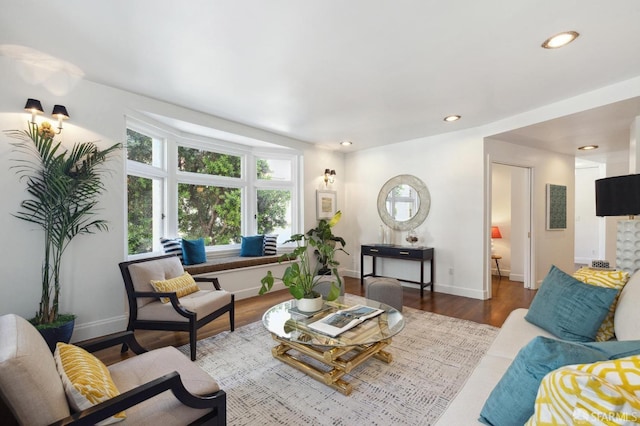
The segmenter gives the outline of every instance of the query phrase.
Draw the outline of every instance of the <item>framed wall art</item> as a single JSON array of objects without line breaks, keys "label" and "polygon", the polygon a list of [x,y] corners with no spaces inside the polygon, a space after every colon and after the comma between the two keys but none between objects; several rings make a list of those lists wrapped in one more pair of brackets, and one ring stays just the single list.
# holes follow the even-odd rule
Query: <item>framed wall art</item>
[{"label": "framed wall art", "polygon": [[317,190],[317,219],[330,219],[334,216],[337,211],[337,192],[335,191]]},{"label": "framed wall art", "polygon": [[567,228],[567,187],[563,185],[546,184],[546,230],[562,230]]}]

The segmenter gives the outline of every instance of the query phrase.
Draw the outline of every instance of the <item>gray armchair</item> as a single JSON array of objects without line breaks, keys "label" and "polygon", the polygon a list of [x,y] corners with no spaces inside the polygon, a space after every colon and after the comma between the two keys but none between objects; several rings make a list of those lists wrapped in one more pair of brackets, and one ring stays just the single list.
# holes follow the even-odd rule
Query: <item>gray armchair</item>
[{"label": "gray armchair", "polygon": [[[61,425],[71,424],[92,425],[124,410],[126,417],[120,424],[180,425],[193,424],[226,425],[226,394],[208,374],[193,363],[174,347],[166,347],[147,352],[137,344],[132,332],[124,332],[81,346],[90,352],[125,343],[139,355],[124,360],[108,367],[110,375],[120,394],[83,411],[73,412],[68,403],[54,357],[40,333],[25,319],[13,314],[0,316],[0,397],[19,424],[33,426],[52,424]],[[2,418],[1,424],[11,424],[11,419]]]},{"label": "gray armchair", "polygon": [[[132,331],[137,329],[179,331],[189,332],[191,360],[196,360],[196,352],[197,330],[225,313],[229,312],[230,330],[234,331],[234,295],[222,289],[217,278],[209,278],[193,277],[201,290],[179,298],[175,293],[168,293],[155,292],[151,284],[151,280],[164,280],[179,277],[185,272],[178,257],[174,255],[161,256],[124,262],[119,264],[127,294],[129,309],[129,317],[127,330]],[[171,303],[161,303],[159,297],[168,298]],[[126,351],[127,346],[123,345],[122,351]]]}]

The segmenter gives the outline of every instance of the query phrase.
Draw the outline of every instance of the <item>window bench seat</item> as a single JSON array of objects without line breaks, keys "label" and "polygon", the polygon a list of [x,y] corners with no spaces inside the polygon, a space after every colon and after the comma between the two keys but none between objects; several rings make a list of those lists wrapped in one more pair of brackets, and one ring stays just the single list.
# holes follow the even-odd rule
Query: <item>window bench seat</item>
[{"label": "window bench seat", "polygon": [[274,263],[278,263],[279,255],[272,255],[268,256],[249,257],[233,256],[210,259],[205,263],[193,265],[184,265],[184,270],[188,272],[192,275],[195,275],[220,271]]},{"label": "window bench seat", "polygon": [[[219,278],[220,283],[223,288],[235,294],[237,301],[248,297],[256,296],[260,287],[260,279],[266,275],[267,270],[272,270],[275,276],[281,276],[289,262],[284,260],[282,264],[277,263],[281,254],[255,257],[229,256],[209,259],[206,263],[191,265],[184,265],[184,270],[194,276],[198,275]],[[285,288],[279,281],[274,287],[274,289]]]}]

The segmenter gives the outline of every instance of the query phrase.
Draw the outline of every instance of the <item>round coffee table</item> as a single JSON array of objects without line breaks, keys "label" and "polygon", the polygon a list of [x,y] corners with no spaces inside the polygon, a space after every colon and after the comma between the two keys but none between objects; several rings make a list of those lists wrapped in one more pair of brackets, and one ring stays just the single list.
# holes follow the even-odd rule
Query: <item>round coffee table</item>
[{"label": "round coffee table", "polygon": [[[351,393],[352,385],[344,380],[343,376],[370,358],[374,357],[388,363],[392,362],[392,354],[383,350],[391,343],[391,339],[403,329],[405,324],[404,318],[400,312],[391,306],[372,300],[361,298],[350,298],[346,296],[331,302],[325,302],[323,309],[316,313],[298,313],[295,300],[286,301],[272,307],[263,314],[263,324],[279,344],[272,349],[272,356],[301,371],[313,378],[330,386],[346,395]],[[357,304],[382,309],[384,312],[334,337],[309,329],[309,324],[319,320],[339,310],[348,308]],[[310,358],[320,362],[310,362]]]}]

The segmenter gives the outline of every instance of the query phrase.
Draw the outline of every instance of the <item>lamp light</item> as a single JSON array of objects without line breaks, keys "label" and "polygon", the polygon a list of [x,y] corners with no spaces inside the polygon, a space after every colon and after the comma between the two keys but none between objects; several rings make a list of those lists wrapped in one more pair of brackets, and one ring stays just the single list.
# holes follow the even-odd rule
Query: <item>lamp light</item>
[{"label": "lamp light", "polygon": [[324,172],[324,182],[326,187],[329,183],[333,184],[335,180],[336,174],[335,170],[327,168],[326,168]]},{"label": "lamp light", "polygon": [[24,108],[26,111],[30,112],[32,116],[31,123],[35,125],[35,116],[43,113],[44,112],[40,101],[36,99],[28,98]]},{"label": "lamp light", "polygon": [[58,119],[58,134],[61,133],[62,129],[62,121],[65,120],[69,119],[69,115],[68,114],[65,106],[61,105],[54,105],[52,112],[53,117]]},{"label": "lamp light", "polygon": [[492,226],[491,229],[491,254],[493,255],[495,254],[494,243],[493,239],[501,239],[502,237],[500,230],[498,226]]},{"label": "lamp light", "polygon": [[617,228],[616,267],[631,274],[640,268],[640,225],[640,221],[634,220],[634,216],[640,213],[640,174],[632,174],[595,180],[596,216],[629,216],[628,220],[618,220]]}]

